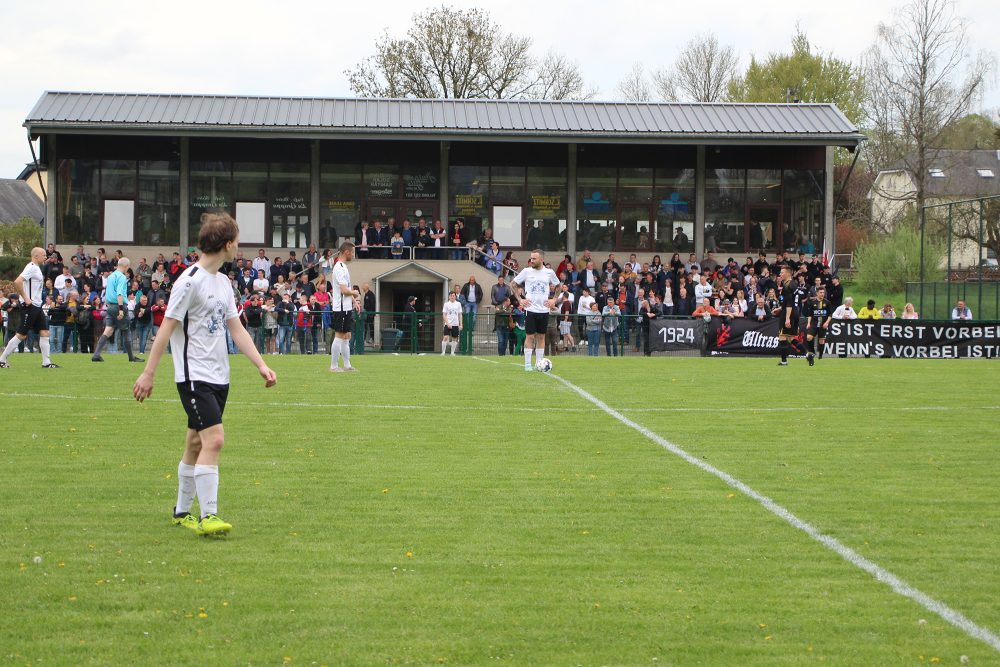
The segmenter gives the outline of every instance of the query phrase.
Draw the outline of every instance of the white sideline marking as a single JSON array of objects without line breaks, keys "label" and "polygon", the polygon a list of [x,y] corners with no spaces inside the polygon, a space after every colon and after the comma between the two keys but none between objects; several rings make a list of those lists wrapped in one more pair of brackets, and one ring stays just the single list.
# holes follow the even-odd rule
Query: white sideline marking
[{"label": "white sideline marking", "polygon": [[622,423],[634,429],[674,455],[719,479],[727,485],[757,502],[770,512],[837,554],[850,563],[887,585],[897,593],[910,599],[972,637],[982,641],[1000,653],[1000,636],[974,622],[959,612],[915,588],[899,577],[858,553],[835,538],[824,534],[811,524],[799,518],[790,511],[731,475],[699,459],[650,430],[626,417],[583,389],[558,376],[549,374],[556,380]]},{"label": "white sideline marking", "polygon": [[[314,408],[379,408],[413,410],[435,409],[436,406],[387,404],[383,405],[338,403],[275,402],[228,401],[226,405],[240,405],[260,407],[280,407],[284,406]],[[906,412],[976,410],[1000,410],[999,405],[987,406],[959,405],[957,406],[904,406],[894,407],[860,406],[853,407],[851,411]],[[47,399],[68,399],[95,398],[99,400],[133,402],[133,398],[121,396],[115,397],[101,397],[21,392],[0,392],[0,396]],[[826,406],[784,406],[782,407],[752,407],[746,409],[751,413],[812,412],[827,411],[843,412],[843,408]],[[621,408],[621,413],[691,413],[718,412],[718,408],[684,407],[650,407],[646,408]],[[589,413],[592,409],[564,407],[536,408],[516,406],[505,406],[503,410],[514,412],[544,412]],[[176,402],[177,398],[147,398],[146,401],[159,402]],[[484,358],[479,360],[489,362]],[[460,405],[457,409],[463,409]]]}]

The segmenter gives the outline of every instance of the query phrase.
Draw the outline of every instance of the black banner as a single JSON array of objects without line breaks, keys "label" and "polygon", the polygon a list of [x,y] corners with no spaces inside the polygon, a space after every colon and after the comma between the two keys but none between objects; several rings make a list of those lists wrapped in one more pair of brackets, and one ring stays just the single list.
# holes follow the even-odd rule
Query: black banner
[{"label": "black banner", "polygon": [[1000,356],[1000,323],[994,322],[973,323],[957,322],[936,322],[913,320],[857,320],[847,321],[837,320],[831,322],[824,351],[827,356],[907,358],[995,358]]},{"label": "black banner", "polygon": [[706,322],[702,320],[683,320],[656,318],[650,324],[650,351],[659,351],[701,350]]},{"label": "black banner", "polygon": [[[744,318],[727,319],[713,316],[708,328],[707,350],[710,355],[723,355],[728,354],[778,356],[778,337],[780,322],[776,317],[762,322]],[[791,356],[800,356],[805,354],[804,334],[800,333],[792,342]]]}]

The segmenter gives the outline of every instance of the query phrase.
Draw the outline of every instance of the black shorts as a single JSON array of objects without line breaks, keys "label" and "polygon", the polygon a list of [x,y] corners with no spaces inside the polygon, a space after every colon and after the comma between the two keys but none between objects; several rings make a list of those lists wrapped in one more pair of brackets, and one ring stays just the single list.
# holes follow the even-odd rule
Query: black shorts
[{"label": "black shorts", "polygon": [[547,331],[549,317],[549,313],[538,313],[530,311],[526,313],[525,329],[527,335],[540,334],[545,335]]},{"label": "black shorts", "polygon": [[199,432],[212,426],[221,424],[230,385],[219,385],[198,381],[177,383],[178,391],[183,406],[188,416],[188,427]]},{"label": "black shorts", "polygon": [[334,311],[332,314],[332,325],[334,330],[339,333],[350,333],[353,331],[354,321],[354,310],[349,311]]},{"label": "black shorts", "polygon": [[797,316],[793,316],[790,321],[791,325],[790,327],[786,327],[784,322],[781,323],[781,327],[779,332],[779,336],[794,337],[798,336],[799,324],[799,320]]},{"label": "black shorts", "polygon": [[[129,329],[129,320],[125,307],[113,304],[107,306],[104,321],[105,328],[111,328],[117,331],[121,331]],[[123,317],[118,318],[119,311],[125,313]]]},{"label": "black shorts", "polygon": [[449,336],[457,339],[460,335],[460,328],[457,326],[444,326],[443,336]]},{"label": "black shorts", "polygon": [[22,321],[16,332],[18,335],[27,335],[30,330],[36,333],[43,331],[47,331],[49,328],[47,317],[41,307],[33,304],[29,306],[22,306]]},{"label": "black shorts", "polygon": [[827,337],[827,329],[824,327],[813,325],[807,330],[807,335],[823,340]]}]

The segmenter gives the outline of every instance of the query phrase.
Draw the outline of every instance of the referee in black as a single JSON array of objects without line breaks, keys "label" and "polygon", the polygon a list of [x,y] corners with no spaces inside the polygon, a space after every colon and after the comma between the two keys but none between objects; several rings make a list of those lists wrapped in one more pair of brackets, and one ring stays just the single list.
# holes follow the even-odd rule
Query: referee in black
[{"label": "referee in black", "polygon": [[779,341],[778,347],[781,358],[778,366],[787,366],[787,361],[791,347],[791,341],[798,336],[799,317],[796,288],[791,276],[792,271],[788,265],[783,265],[780,272],[780,309],[779,316],[780,320]]}]

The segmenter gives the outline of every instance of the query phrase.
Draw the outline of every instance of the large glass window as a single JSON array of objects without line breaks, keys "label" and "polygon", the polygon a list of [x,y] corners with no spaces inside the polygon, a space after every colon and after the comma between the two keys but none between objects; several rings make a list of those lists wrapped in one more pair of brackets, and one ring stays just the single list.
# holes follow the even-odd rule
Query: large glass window
[{"label": "large glass window", "polygon": [[134,199],[136,194],[136,160],[102,160],[101,165],[101,187],[102,197],[107,198]]},{"label": "large glass window", "polygon": [[784,170],[783,175],[783,184],[784,230],[782,242],[786,249],[793,249],[810,254],[822,251],[825,192],[825,179],[823,170]]},{"label": "large glass window", "polygon": [[490,193],[491,203],[520,203],[524,200],[525,190],[525,167],[493,166],[491,170],[491,188]]},{"label": "large glass window", "polygon": [[577,243],[578,248],[600,251],[614,249],[616,241],[616,220],[617,216],[615,195],[617,183],[617,170],[613,168],[596,168],[580,167],[578,171],[578,191],[576,195],[578,200]]},{"label": "large glass window", "polygon": [[403,200],[436,200],[439,196],[439,184],[438,169],[436,165],[404,165],[402,171]]},{"label": "large glass window", "polygon": [[220,210],[233,211],[232,184],[232,163],[220,161],[191,161],[190,166],[190,174],[189,185],[191,201],[189,211],[189,238],[193,244],[198,237],[201,224],[200,220],[202,213]]},{"label": "large glass window", "polygon": [[[528,167],[527,172],[527,217],[524,238],[527,240],[532,229],[538,230],[534,233],[538,246],[548,251],[566,251],[567,205],[566,199],[567,181],[566,170],[562,167]],[[525,247],[533,247],[526,241]]]},{"label": "large glass window", "polygon": [[489,168],[485,166],[451,166],[449,170],[449,224],[461,218],[465,224],[467,240],[472,240],[480,234],[483,228],[489,225],[488,218]]},{"label": "large glass window", "polygon": [[695,169],[657,169],[655,174],[654,207],[656,216],[654,248],[656,252],[688,252],[693,251],[695,202]]},{"label": "large glass window", "polygon": [[178,161],[139,161],[138,166],[138,215],[135,233],[135,243],[142,245],[166,245],[175,246],[179,244],[180,220],[179,165]]},{"label": "large glass window", "polygon": [[399,165],[365,165],[364,177],[366,189],[366,196],[370,199],[397,199],[399,192]]},{"label": "large glass window", "polygon": [[334,248],[341,237],[353,239],[361,219],[362,185],[362,165],[323,165],[321,171],[320,199],[321,207],[320,232],[319,245],[325,248]]},{"label": "large glass window", "polygon": [[619,236],[616,247],[623,249],[651,250],[651,232],[652,228],[651,205],[653,186],[653,168],[623,168],[619,170],[618,189],[620,204],[618,224]]},{"label": "large glass window", "polygon": [[99,164],[97,160],[75,159],[66,159],[59,162],[57,186],[58,217],[56,238],[58,242],[93,244],[100,242],[99,185]]},{"label": "large glass window", "polygon": [[307,163],[270,163],[270,201],[271,243],[272,247],[303,248],[308,247],[310,234],[309,213],[310,187],[310,169]]},{"label": "large glass window", "polygon": [[705,251],[736,252],[743,252],[744,245],[745,195],[746,170],[738,169],[716,169],[708,171],[705,189]]}]

